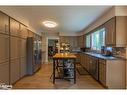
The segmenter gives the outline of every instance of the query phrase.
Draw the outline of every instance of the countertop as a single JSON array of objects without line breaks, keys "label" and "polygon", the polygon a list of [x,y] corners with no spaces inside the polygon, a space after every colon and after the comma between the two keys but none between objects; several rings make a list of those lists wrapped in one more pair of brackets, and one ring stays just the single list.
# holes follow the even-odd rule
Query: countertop
[{"label": "countertop", "polygon": [[107,60],[127,60],[125,58],[121,58],[112,56],[105,56],[101,54],[89,52],[79,52],[81,53],[89,55],[95,57]]},{"label": "countertop", "polygon": [[71,59],[69,58],[74,59],[77,57],[72,53],[56,53],[53,57],[53,59],[58,59],[56,58],[61,59],[66,59],[68,58]]}]

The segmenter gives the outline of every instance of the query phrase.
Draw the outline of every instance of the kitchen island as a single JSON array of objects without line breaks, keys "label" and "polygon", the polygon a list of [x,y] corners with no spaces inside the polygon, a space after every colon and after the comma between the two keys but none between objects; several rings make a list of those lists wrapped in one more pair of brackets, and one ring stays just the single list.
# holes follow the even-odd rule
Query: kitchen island
[{"label": "kitchen island", "polygon": [[[73,79],[75,84],[76,82],[76,66],[75,62],[76,58],[75,54],[69,53],[58,53],[54,55],[53,58],[53,83],[55,83],[55,79]],[[58,76],[56,76],[56,71],[57,69]]]}]

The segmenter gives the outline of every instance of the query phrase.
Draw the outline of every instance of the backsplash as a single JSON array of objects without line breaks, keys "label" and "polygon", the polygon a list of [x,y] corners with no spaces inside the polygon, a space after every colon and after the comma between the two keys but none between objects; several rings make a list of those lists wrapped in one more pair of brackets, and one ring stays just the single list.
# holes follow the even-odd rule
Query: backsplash
[{"label": "backsplash", "polygon": [[113,47],[113,55],[117,57],[127,58],[126,57],[126,47]]}]

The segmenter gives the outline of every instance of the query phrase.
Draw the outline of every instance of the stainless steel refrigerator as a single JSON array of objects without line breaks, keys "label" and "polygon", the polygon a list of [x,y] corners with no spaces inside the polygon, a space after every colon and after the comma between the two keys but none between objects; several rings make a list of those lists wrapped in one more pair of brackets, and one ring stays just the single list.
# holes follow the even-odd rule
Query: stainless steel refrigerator
[{"label": "stainless steel refrigerator", "polygon": [[41,39],[40,41],[38,37],[28,37],[27,40],[27,74],[30,75],[34,74],[35,72],[41,68],[41,63],[42,59],[41,48],[40,49],[41,45]]}]

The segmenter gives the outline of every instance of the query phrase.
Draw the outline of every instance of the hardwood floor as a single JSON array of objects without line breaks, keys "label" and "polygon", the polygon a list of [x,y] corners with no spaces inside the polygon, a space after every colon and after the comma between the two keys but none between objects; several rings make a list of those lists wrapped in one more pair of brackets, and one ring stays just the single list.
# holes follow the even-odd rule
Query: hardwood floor
[{"label": "hardwood floor", "polygon": [[53,84],[51,79],[50,78],[52,71],[52,65],[50,64],[42,64],[42,67],[38,72],[31,76],[27,76],[18,81],[17,83],[13,85],[13,89],[104,89],[100,84],[89,75],[79,75],[77,71],[77,80],[76,84],[72,84],[74,83],[66,80],[59,80],[61,79],[56,80],[56,82],[57,83]]}]

